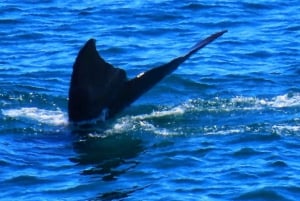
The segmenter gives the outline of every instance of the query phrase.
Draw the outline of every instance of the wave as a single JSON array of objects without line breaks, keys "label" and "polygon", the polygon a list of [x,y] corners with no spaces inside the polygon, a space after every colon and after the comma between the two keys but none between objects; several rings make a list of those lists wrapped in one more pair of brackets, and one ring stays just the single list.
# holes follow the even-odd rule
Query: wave
[{"label": "wave", "polygon": [[292,94],[286,94],[278,96],[277,96],[270,101],[266,101],[265,104],[270,106],[273,107],[277,108],[290,107],[299,107],[300,105],[300,93],[296,93],[294,94],[290,93]]},{"label": "wave", "polygon": [[68,125],[68,119],[65,113],[59,110],[54,110],[56,111],[50,110],[41,109],[34,107],[23,107],[25,108],[15,109],[11,109],[1,110],[3,115],[10,118],[24,118],[37,121],[38,122],[45,124],[56,126]]},{"label": "wave", "polygon": [[148,114],[143,114],[132,116],[128,116],[122,117],[115,122],[112,127],[112,128],[105,131],[106,134],[119,133],[124,133],[124,132],[135,130],[135,131],[140,130],[146,131],[160,135],[176,135],[177,133],[170,130],[166,128],[161,128],[151,123],[152,120],[160,118],[161,119],[170,117],[174,117],[183,115],[185,112],[185,106],[181,105],[179,106],[161,111],[153,111],[152,113]]},{"label": "wave", "polygon": [[256,110],[263,109],[267,107],[272,108],[284,108],[299,107],[300,105],[300,93],[293,93],[295,94],[289,93],[291,94],[286,94],[277,96],[270,99],[266,98],[262,98],[250,97],[240,96],[234,97],[228,100],[224,99],[216,98],[212,100],[207,102],[209,106],[210,105],[214,105],[219,106],[227,110]]},{"label": "wave", "polygon": [[[270,99],[265,98],[247,97],[243,97],[239,96],[228,99],[222,99],[217,97],[209,100],[197,99],[189,100],[177,106],[157,111],[153,111],[147,114],[129,115],[117,119],[111,127],[105,131],[106,134],[121,133],[131,131],[145,131],[160,135],[179,135],[186,134],[190,128],[183,128],[182,125],[189,126],[188,121],[192,121],[195,116],[200,116],[204,113],[212,114],[221,113],[231,113],[238,112],[244,115],[244,111],[252,112],[263,110],[274,110],[274,111],[300,107],[300,93],[294,94],[286,94],[277,96]],[[264,132],[281,134],[286,133],[294,133],[300,130],[300,125],[296,125],[298,121],[296,117],[290,122],[272,122],[273,125],[263,122],[253,122],[249,121],[249,125],[246,124],[229,126],[223,125],[203,125],[201,128],[198,124],[197,133],[222,135],[244,133],[252,130],[254,132]],[[250,119],[254,117],[252,116],[248,118]],[[250,115],[254,114],[246,114]]]},{"label": "wave", "polygon": [[[289,110],[289,108],[296,108],[300,107],[300,92],[293,94],[286,94],[277,96],[269,99],[265,98],[247,97],[238,96],[228,99],[224,99],[217,97],[208,100],[200,99],[192,99],[173,107],[158,108],[151,112],[139,114],[122,116],[112,121],[104,131],[105,134],[123,133],[135,131],[149,132],[159,135],[179,135],[186,134],[188,130],[196,129],[192,123],[195,118],[207,115],[217,115],[213,118],[223,118],[217,114],[227,114],[236,113],[243,114],[244,111],[253,112],[261,110],[275,111],[280,110]],[[300,131],[300,125],[296,124],[300,121],[295,118],[290,122],[272,122],[273,125],[267,125],[263,122],[253,122],[254,128],[250,125],[234,125],[230,126],[222,125],[213,125],[205,124],[205,119],[199,120],[204,122],[200,124],[197,121],[197,133],[222,135],[227,134],[242,133],[251,130],[263,130],[267,128],[256,129],[258,124],[262,127],[267,127],[271,133],[294,133]],[[2,113],[5,117],[17,119],[25,119],[35,121],[46,125],[55,126],[68,126],[68,121],[67,114],[60,110],[48,110],[35,107],[24,107],[17,109],[1,109]],[[250,115],[248,123],[251,123],[252,113]]]}]

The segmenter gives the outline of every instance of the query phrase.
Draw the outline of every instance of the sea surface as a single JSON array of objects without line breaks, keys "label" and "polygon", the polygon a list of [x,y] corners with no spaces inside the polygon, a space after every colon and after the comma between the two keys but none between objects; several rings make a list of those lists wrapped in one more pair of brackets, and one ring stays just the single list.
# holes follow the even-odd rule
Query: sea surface
[{"label": "sea surface", "polygon": [[[157,0],[135,0],[131,1],[115,0],[89,0],[85,1],[65,0],[22,1],[1,0],[0,8],[0,200],[36,201],[45,200],[82,201],[108,201],[112,200],[133,201],[147,200],[194,201],[254,200],[265,201],[286,201],[299,200],[300,194],[300,5],[296,0],[283,1],[249,0],[234,1],[230,0],[193,1]],[[100,55],[113,65],[125,69],[130,78],[183,54],[202,39],[222,29],[229,31],[203,49],[115,118],[104,123],[97,122],[88,127],[76,128],[68,122],[67,107],[69,86],[72,67],[78,52],[89,38],[97,39],[97,48]]]}]

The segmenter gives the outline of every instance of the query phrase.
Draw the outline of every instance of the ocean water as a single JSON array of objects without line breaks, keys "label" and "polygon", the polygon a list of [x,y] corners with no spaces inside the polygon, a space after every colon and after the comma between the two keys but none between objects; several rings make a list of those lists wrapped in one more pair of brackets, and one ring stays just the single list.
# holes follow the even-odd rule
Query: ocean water
[{"label": "ocean water", "polygon": [[[91,201],[128,200],[196,200],[265,200],[298,200],[300,195],[300,84],[300,4],[297,0],[283,1],[248,0],[236,1],[176,1],[172,0],[158,1],[89,0],[81,2],[72,0],[14,1],[0,1],[0,181],[0,200],[87,200]],[[198,41],[215,32],[226,29],[227,33],[203,49],[146,94],[112,120],[75,131],[68,122],[67,115],[68,90],[73,63],[79,50],[89,38],[97,39],[97,48],[102,57],[114,65],[125,69],[130,77],[164,63],[184,53]]]}]

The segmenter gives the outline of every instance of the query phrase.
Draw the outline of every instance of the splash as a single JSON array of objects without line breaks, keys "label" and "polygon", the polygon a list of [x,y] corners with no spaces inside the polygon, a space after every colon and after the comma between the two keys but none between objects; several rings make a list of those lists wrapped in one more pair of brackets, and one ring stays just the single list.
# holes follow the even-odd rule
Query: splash
[{"label": "splash", "polygon": [[41,109],[34,107],[25,107],[23,108],[17,109],[13,109],[1,110],[3,115],[7,117],[14,118],[24,118],[32,120],[34,120],[41,123],[46,124],[57,126],[66,125],[68,124],[68,120],[66,116],[62,111],[58,110],[54,111],[50,110]]},{"label": "splash", "polygon": [[147,119],[160,118],[164,117],[173,116],[183,115],[185,113],[186,109],[184,105],[184,104],[173,108],[161,111],[153,111],[153,112],[149,114],[145,114],[139,115],[132,117],[133,119],[138,120],[143,120]]},{"label": "splash", "polygon": [[299,107],[300,105],[300,93],[295,93],[297,94],[286,94],[278,96],[277,96],[270,101],[265,103],[268,105],[276,108],[293,107]]},{"label": "splash", "polygon": [[[230,100],[227,105],[224,105],[228,108],[236,109],[249,110],[258,110],[266,108],[264,107],[279,108],[300,107],[300,93],[289,93],[282,95],[276,96],[270,99],[266,99],[262,98],[261,99],[254,97],[245,97],[241,96],[235,97]],[[222,101],[225,102],[227,101]]]},{"label": "splash", "polygon": [[[227,99],[224,99],[217,97],[208,100],[198,99],[189,100],[177,106],[166,108],[162,110],[155,110],[150,113],[135,115],[128,115],[117,119],[103,132],[106,134],[110,134],[132,132],[147,132],[165,136],[182,135],[187,128],[182,129],[180,126],[184,126],[183,120],[186,121],[190,121],[186,118],[203,115],[202,113],[216,114],[220,112],[226,112],[228,113],[240,111],[263,110],[267,108],[284,109],[292,107],[300,107],[300,93],[295,93],[293,94],[285,94],[269,98],[265,98],[247,97],[239,96]],[[35,107],[26,107],[18,109],[2,109],[1,111],[4,116],[9,118],[33,120],[33,121],[48,125],[57,126],[64,126],[68,125],[68,119],[66,114],[60,110],[48,110]],[[220,127],[216,128],[211,125],[211,127],[204,126],[197,129],[200,132],[208,134],[216,134],[239,133],[246,131],[244,127],[238,127],[226,128]],[[273,124],[272,131],[277,133],[290,132],[299,132],[300,127],[297,123],[294,125],[287,125],[283,124]]]},{"label": "splash", "polygon": [[[150,113],[131,116],[125,116],[117,120],[105,133],[122,133],[130,131],[138,131],[154,133],[154,134],[167,136],[182,135],[185,131],[190,129],[188,128],[181,129],[183,128],[179,126],[185,124],[182,120],[186,121],[190,117],[195,119],[199,116],[207,114],[217,115],[219,113],[226,113],[250,111],[255,111],[269,109],[277,111],[279,107],[283,110],[287,108],[300,106],[300,94],[286,94],[268,98],[246,97],[240,96],[227,99],[224,99],[217,97],[208,100],[198,99],[189,100],[177,106],[159,111],[154,111]],[[230,127],[228,128],[221,125],[217,126],[216,125],[206,126],[195,129],[199,132],[207,134],[225,134],[242,133],[253,129],[247,125],[239,125],[235,127]],[[290,127],[274,126],[272,129],[280,132],[288,130],[298,130],[300,126]],[[256,127],[252,130],[261,130]],[[199,121],[205,120],[199,118]],[[266,129],[265,127],[260,129]]]},{"label": "splash", "polygon": [[280,134],[278,135],[289,134],[294,134],[299,133],[300,129],[300,125],[275,125],[271,127],[273,128],[272,129],[273,133]]},{"label": "splash", "polygon": [[178,133],[169,129],[165,128],[161,128],[153,123],[152,121],[157,119],[164,118],[173,117],[177,117],[182,115],[186,112],[186,108],[184,104],[172,108],[161,111],[153,111],[152,113],[148,114],[142,114],[134,116],[126,116],[119,119],[117,121],[112,127],[112,128],[105,131],[106,134],[118,133],[122,133],[130,131],[144,131],[154,133],[158,135],[178,135]]}]

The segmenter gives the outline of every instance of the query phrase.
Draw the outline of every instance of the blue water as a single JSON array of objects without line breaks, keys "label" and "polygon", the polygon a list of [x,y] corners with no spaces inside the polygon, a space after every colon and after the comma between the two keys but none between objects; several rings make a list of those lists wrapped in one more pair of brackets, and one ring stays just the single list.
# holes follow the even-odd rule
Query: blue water
[{"label": "blue water", "polygon": [[[0,200],[104,200],[210,200],[298,200],[300,195],[300,58],[300,4],[297,0],[283,1],[184,1],[127,1],[95,0],[81,1],[67,0],[63,1],[47,0],[38,2],[29,0],[23,1],[0,1],[0,179]],[[129,77],[133,77],[141,72],[168,61],[184,53],[198,41],[213,33],[225,29],[229,31],[195,55],[175,72],[142,97],[113,120],[74,132],[67,119],[67,99],[72,65],[79,50],[90,37],[96,38],[98,51],[105,59],[114,65],[126,69]]]}]

